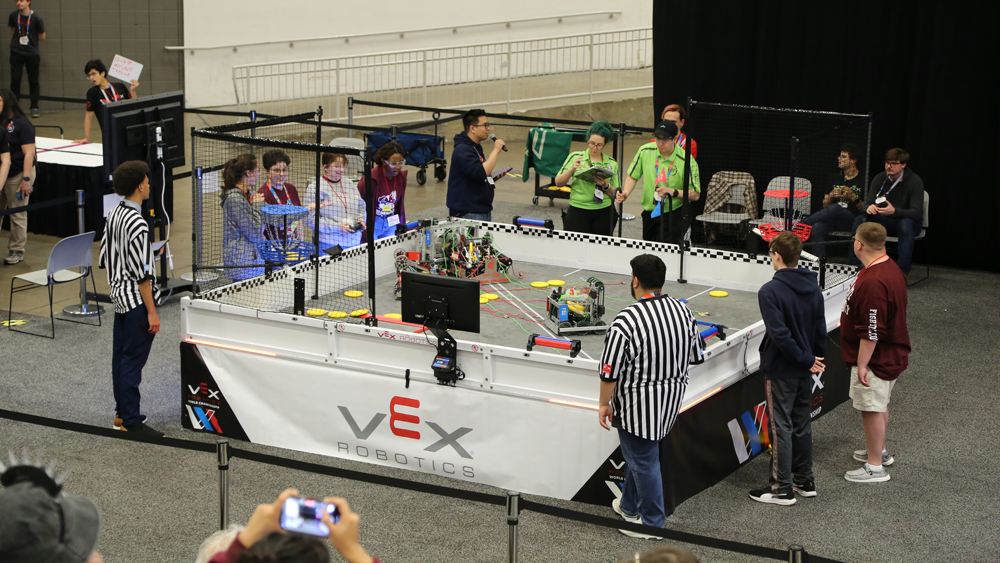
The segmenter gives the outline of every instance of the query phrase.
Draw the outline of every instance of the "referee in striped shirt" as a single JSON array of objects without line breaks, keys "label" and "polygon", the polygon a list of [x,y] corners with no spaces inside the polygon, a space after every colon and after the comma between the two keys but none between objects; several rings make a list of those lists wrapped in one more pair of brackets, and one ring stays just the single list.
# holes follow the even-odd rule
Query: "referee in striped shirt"
[{"label": "referee in striped shirt", "polygon": [[144,416],[140,414],[140,386],[143,368],[147,360],[155,335],[161,327],[155,306],[160,294],[155,279],[148,225],[142,215],[141,205],[150,195],[147,163],[140,161],[129,161],[120,165],[113,174],[114,191],[126,199],[108,213],[100,249],[99,266],[107,271],[115,313],[113,337],[112,375],[116,412],[114,426],[125,431],[147,435],[160,436],[164,434],[146,425]]},{"label": "referee in striped shirt", "polygon": [[[613,501],[612,508],[628,522],[662,527],[666,518],[659,458],[661,440],[667,435],[675,421],[687,387],[689,364],[701,362],[702,341],[692,312],[679,301],[661,293],[667,268],[658,256],[643,254],[632,259],[631,293],[639,301],[618,313],[607,334],[601,365],[601,380],[599,422],[606,429],[617,427],[623,456],[626,461],[626,477],[622,497]],[[624,535],[647,539],[661,538],[620,529]]]}]

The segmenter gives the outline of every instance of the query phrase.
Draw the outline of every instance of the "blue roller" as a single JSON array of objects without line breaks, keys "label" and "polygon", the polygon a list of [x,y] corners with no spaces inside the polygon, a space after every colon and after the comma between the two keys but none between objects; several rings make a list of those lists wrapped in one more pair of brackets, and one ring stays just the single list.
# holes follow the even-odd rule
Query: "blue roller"
[{"label": "blue roller", "polygon": [[544,227],[546,226],[545,221],[540,219],[536,219],[520,217],[518,220],[518,224],[521,225]]},{"label": "blue roller", "polygon": [[702,339],[706,340],[718,334],[718,327],[712,326],[700,332]]}]

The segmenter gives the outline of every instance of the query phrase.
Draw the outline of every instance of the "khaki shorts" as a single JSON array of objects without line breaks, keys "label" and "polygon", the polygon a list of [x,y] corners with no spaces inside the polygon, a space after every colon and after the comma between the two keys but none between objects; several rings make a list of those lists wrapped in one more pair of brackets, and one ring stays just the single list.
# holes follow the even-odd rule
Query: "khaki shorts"
[{"label": "khaki shorts", "polygon": [[896,380],[886,381],[876,376],[870,368],[868,372],[868,379],[870,387],[863,386],[858,379],[858,369],[855,365],[851,370],[851,382],[849,395],[853,400],[855,410],[867,412],[886,412],[890,399],[891,392]]}]

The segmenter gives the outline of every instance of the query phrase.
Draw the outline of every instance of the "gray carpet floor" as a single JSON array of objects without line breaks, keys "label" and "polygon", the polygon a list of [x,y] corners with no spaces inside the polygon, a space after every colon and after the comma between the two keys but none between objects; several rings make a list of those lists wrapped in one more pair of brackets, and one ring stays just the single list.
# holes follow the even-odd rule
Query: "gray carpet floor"
[{"label": "gray carpet floor", "polygon": [[[843,473],[858,466],[849,455],[864,444],[860,416],[846,403],[814,424],[815,466],[819,496],[784,508],[748,500],[747,491],[766,483],[767,455],[759,456],[717,485],[680,505],[672,529],[778,548],[800,542],[812,553],[848,562],[889,561],[999,561],[1000,460],[988,453],[997,445],[1000,380],[995,354],[1000,314],[996,274],[934,268],[930,279],[910,289],[909,322],[913,348],[909,366],[894,390],[888,444],[896,459],[888,483],[867,485],[844,482]],[[122,441],[0,420],[0,452],[30,450],[69,472],[67,490],[93,498],[102,511],[99,547],[108,562],[192,561],[200,542],[217,527],[217,475],[214,455]],[[305,473],[236,459],[231,470],[231,510],[233,522],[244,522],[258,503],[271,501],[285,487],[294,486],[310,497],[335,494],[347,497],[362,518],[362,544],[388,562],[506,561],[506,524],[504,508]],[[0,331],[0,349],[5,350],[0,379],[0,408],[101,426],[110,427],[113,414],[109,369],[112,333],[109,314],[101,328],[59,322],[55,341]],[[651,542],[627,538],[611,530],[528,512],[521,517],[521,561],[610,562],[652,546]],[[211,442],[214,438],[180,428],[179,303],[174,298],[160,310],[164,328],[156,340],[143,378],[143,409],[154,426],[177,438]],[[503,491],[433,476],[237,442],[235,447],[355,470],[501,495]],[[690,548],[705,562],[761,561],[745,556],[694,546]],[[537,498],[542,502],[611,517],[610,508]],[[827,354],[839,353],[831,344]]]}]

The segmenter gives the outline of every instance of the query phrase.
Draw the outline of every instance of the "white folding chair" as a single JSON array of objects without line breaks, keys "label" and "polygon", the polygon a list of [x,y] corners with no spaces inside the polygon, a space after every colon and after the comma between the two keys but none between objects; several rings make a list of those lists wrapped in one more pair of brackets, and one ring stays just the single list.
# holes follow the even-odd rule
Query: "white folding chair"
[{"label": "white folding chair", "polygon": [[[96,233],[92,231],[60,240],[52,249],[46,269],[14,276],[11,281],[11,287],[8,310],[8,327],[11,331],[51,338],[55,336],[53,305],[53,289],[55,285],[78,280],[83,277],[90,276],[95,294],[96,290],[92,264],[92,247]],[[15,329],[10,321],[13,308],[13,294],[31,289],[37,287],[47,287],[50,307],[51,336]],[[61,317],[60,320],[84,324],[94,324]],[[100,310],[98,307],[98,322],[96,326],[101,326]],[[24,282],[15,288],[15,281]],[[70,268],[80,268],[79,272],[68,269]]]}]

